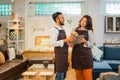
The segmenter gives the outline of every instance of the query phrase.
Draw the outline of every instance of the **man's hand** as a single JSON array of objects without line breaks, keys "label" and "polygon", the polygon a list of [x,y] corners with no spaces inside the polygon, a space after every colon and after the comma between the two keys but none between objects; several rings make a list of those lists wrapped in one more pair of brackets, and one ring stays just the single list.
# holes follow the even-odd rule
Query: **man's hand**
[{"label": "man's hand", "polygon": [[64,38],[64,42],[69,42],[69,43],[74,41],[75,39],[75,37],[71,36],[67,37],[65,40]]},{"label": "man's hand", "polygon": [[71,36],[76,37],[74,36],[78,36],[78,33],[74,31],[74,32],[71,33]]}]

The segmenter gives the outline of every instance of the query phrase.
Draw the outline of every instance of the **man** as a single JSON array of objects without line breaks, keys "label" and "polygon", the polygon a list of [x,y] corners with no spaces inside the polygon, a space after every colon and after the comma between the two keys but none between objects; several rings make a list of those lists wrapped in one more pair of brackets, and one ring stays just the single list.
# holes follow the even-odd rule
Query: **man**
[{"label": "man", "polygon": [[62,26],[64,25],[64,17],[62,13],[61,12],[57,12],[53,14],[52,17],[55,23],[55,25],[50,31],[50,44],[56,48],[54,48],[55,56],[55,69],[56,75],[55,80],[64,80],[66,77],[66,72],[68,69],[68,46],[67,42],[68,42],[72,39],[70,37],[66,38],[66,34],[65,31]]}]

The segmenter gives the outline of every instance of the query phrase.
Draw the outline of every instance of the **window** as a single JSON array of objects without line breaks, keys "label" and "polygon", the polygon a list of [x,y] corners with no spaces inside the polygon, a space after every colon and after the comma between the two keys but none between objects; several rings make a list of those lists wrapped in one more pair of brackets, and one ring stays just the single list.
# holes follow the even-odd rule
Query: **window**
[{"label": "window", "polygon": [[81,8],[80,3],[35,3],[35,15],[50,15],[57,11],[62,12],[62,13],[68,15],[66,14],[73,15],[80,15],[81,13]]},{"label": "window", "polygon": [[0,16],[2,16],[11,15],[12,14],[11,10],[12,12],[12,5],[10,4],[0,4]]},{"label": "window", "polygon": [[109,3],[111,2],[107,3],[106,4],[106,13],[109,14],[115,14],[113,15],[117,14],[115,15],[120,14],[120,2],[116,2],[112,3],[113,2]]}]

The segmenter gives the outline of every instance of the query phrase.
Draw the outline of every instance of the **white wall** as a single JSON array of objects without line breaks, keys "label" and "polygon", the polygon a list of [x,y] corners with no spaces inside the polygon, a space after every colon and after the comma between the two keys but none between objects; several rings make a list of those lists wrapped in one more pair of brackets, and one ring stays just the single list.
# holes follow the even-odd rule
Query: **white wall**
[{"label": "white wall", "polygon": [[[48,35],[49,37],[49,32],[50,28],[54,27],[54,22],[52,18],[52,15],[48,16],[34,16],[34,6],[30,4],[29,6],[29,2],[31,2],[31,0],[27,0],[26,3],[26,7],[27,9],[25,11],[26,15],[26,19],[25,21],[26,27],[25,27],[27,32],[26,32],[25,36],[26,40],[25,43],[25,47],[29,49],[34,47],[35,46],[34,44],[35,40],[34,40],[36,36],[41,35]],[[66,31],[67,35],[71,35],[70,34],[73,29],[74,28],[78,26],[78,23],[81,17],[81,15],[77,16],[70,16],[64,15],[65,19],[65,23],[64,27]],[[72,20],[71,24],[68,23],[67,20]],[[84,13],[85,13],[85,11],[81,11]],[[34,2],[37,0],[33,1]],[[85,6],[84,8],[86,8]],[[29,46],[30,45],[32,46]]]},{"label": "white wall", "polygon": [[94,28],[95,33],[95,35],[94,33],[96,45],[102,45],[104,36],[104,24],[103,26],[104,20],[104,15],[101,14],[100,9],[101,9],[100,5],[101,1],[99,0],[88,0],[88,14],[92,16],[93,20],[93,25],[95,29]]},{"label": "white wall", "polygon": [[95,28],[95,32],[94,36],[95,36],[96,45],[99,46],[104,45],[102,44],[106,41],[105,40],[109,39],[113,40],[114,39],[119,39],[120,41],[120,38],[119,33],[106,33],[105,30],[105,16],[109,14],[106,14],[105,11],[105,3],[109,1],[115,2],[115,1],[119,2],[120,0],[88,0],[88,14],[92,16],[93,20],[94,28]]},{"label": "white wall", "polygon": [[[3,34],[3,38],[2,36],[3,40],[7,40],[6,39],[7,35],[6,36],[6,32],[8,25],[8,23],[7,23],[10,18],[10,16],[0,16],[0,23],[1,23],[4,30],[2,30]],[[2,4],[6,4],[11,3],[10,0],[0,0],[1,5]],[[5,41],[5,42],[6,42],[7,41]]]},{"label": "white wall", "polygon": [[[34,40],[36,36],[48,35],[49,37],[50,32],[49,34],[49,30],[53,27],[54,27],[54,21],[53,21],[51,16],[38,16],[36,17],[28,17],[27,19],[26,34],[26,38],[25,36],[26,40],[26,41],[25,45],[26,43],[26,48],[30,48],[35,46],[34,45],[35,40]],[[75,17],[65,16],[65,20],[66,19],[64,27],[66,31],[67,35],[71,35],[70,34],[74,27],[77,27],[79,19],[80,19],[80,16],[78,17],[79,16]],[[67,20],[70,19],[72,20],[71,24],[68,23]],[[27,45],[31,44],[31,46],[27,46]]]},{"label": "white wall", "polygon": [[[7,27],[7,22],[10,18],[10,16],[0,16],[0,24],[1,22],[3,27]],[[0,0],[0,4],[8,4],[12,2],[9,0]]]},{"label": "white wall", "polygon": [[[107,1],[112,2],[116,2],[120,3],[120,0],[101,0],[101,14],[104,15],[103,21],[104,20],[103,24],[104,28],[104,38],[103,39],[105,43],[105,40],[119,40],[120,42],[120,33],[106,33],[105,30],[105,16],[108,15],[109,16],[111,14],[104,14],[105,10],[104,8],[103,10],[104,6],[104,5]],[[119,14],[115,16],[120,16],[120,14]],[[114,15],[113,14],[113,16],[114,16]]]}]

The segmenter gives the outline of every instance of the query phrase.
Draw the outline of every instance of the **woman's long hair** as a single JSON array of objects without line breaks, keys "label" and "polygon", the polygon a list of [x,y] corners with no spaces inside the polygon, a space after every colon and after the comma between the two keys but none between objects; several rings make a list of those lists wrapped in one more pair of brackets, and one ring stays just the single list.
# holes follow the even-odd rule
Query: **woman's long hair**
[{"label": "woman's long hair", "polygon": [[88,19],[87,20],[85,28],[88,30],[93,30],[92,25],[93,27],[92,23],[92,19],[89,15],[85,15],[80,19],[79,24],[77,28],[74,30],[78,30],[81,26],[81,20],[84,18]]}]

